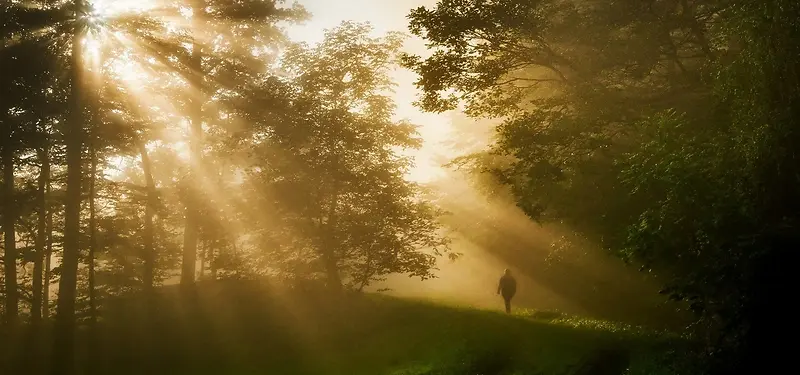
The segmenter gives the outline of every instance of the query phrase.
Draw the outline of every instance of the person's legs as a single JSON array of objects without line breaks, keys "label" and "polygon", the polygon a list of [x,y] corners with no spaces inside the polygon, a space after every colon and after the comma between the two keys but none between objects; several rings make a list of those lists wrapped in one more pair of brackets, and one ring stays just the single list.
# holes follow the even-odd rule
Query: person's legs
[{"label": "person's legs", "polygon": [[503,296],[504,300],[506,313],[511,313],[511,297],[509,296]]}]

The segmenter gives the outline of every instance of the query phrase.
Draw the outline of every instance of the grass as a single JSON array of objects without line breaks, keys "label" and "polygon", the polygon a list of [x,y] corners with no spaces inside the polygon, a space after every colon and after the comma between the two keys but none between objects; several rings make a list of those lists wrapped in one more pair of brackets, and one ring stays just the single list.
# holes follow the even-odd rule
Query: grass
[{"label": "grass", "polygon": [[325,293],[296,295],[285,291],[278,292],[257,284],[233,282],[200,285],[191,296],[168,290],[159,298],[154,310],[147,312],[143,301],[133,298],[119,300],[109,305],[97,331],[96,345],[90,350],[85,337],[80,338],[81,368],[91,363],[98,374],[177,374],[254,375],[261,374],[336,375],[440,375],[583,374],[581,367],[599,350],[612,349],[630,356],[629,368],[625,374],[667,374],[665,365],[659,361],[681,341],[671,337],[598,322],[594,324],[560,315],[523,311],[516,315],[375,295],[354,295],[334,299]]}]

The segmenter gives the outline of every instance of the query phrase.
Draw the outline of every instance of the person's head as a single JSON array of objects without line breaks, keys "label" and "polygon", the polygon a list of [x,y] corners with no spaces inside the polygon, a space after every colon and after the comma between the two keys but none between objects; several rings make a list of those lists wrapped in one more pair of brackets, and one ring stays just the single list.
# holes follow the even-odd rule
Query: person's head
[{"label": "person's head", "polygon": [[505,269],[504,271],[504,275],[509,276],[511,275],[511,270],[509,269]]}]

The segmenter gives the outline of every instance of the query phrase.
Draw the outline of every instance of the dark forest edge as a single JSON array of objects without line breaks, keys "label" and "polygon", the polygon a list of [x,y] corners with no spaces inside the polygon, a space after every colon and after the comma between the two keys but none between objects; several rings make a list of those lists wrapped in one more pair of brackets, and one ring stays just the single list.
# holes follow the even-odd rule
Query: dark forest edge
[{"label": "dark forest edge", "polygon": [[707,345],[702,359],[710,373],[779,373],[792,357],[777,337],[790,319],[793,271],[798,259],[800,202],[797,155],[800,113],[798,47],[800,5],[796,1],[712,0],[583,1],[579,0],[442,0],[435,7],[415,9],[410,15],[412,33],[425,39],[433,53],[430,57],[405,56],[405,65],[419,73],[418,87],[425,91],[418,104],[433,113],[461,108],[475,118],[495,118],[498,122],[495,142],[491,149],[456,160],[453,164],[473,169],[489,191],[507,191],[534,221],[564,223],[594,242],[666,280],[662,293],[686,304],[697,318],[691,328]]}]

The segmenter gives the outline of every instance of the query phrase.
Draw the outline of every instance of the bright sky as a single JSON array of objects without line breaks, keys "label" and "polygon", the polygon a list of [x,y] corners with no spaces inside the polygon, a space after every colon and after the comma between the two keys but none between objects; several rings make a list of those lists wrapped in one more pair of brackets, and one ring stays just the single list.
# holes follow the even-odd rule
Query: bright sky
[{"label": "bright sky", "polygon": [[[291,27],[288,31],[291,39],[313,43],[321,41],[325,29],[334,28],[343,21],[369,22],[374,26],[376,37],[391,31],[408,32],[406,16],[411,9],[421,6],[433,6],[437,0],[297,0],[312,13],[312,19],[304,24]],[[416,167],[411,176],[416,181],[425,182],[437,176],[440,170],[440,164],[434,161],[434,156],[443,149],[439,144],[449,136],[451,124],[450,118],[446,115],[423,113],[412,104],[416,98],[418,91],[413,84],[416,78],[414,73],[403,69],[399,69],[394,75],[397,85],[395,98],[398,118],[405,118],[420,126],[420,132],[426,144],[416,155]],[[418,38],[409,38],[405,46],[405,52],[425,54],[424,42]]]}]

